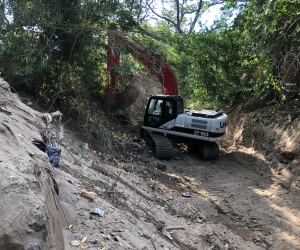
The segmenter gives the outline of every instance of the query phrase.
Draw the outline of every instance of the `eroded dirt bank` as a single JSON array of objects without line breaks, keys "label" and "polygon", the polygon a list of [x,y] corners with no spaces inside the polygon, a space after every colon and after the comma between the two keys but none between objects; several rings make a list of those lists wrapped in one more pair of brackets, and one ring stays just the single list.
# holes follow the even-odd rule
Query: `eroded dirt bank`
[{"label": "eroded dirt bank", "polygon": [[55,189],[55,179],[53,173],[53,168],[50,164],[45,153],[36,149],[31,142],[34,138],[41,139],[40,133],[45,124],[42,118],[42,114],[33,110],[20,101],[17,95],[11,93],[8,84],[0,79],[0,167],[1,171],[0,178],[0,188],[1,192],[0,215],[1,220],[0,227],[0,249],[11,250],[18,250],[63,249],[62,221],[60,215],[58,198]]},{"label": "eroded dirt bank", "polygon": [[[187,152],[186,148],[182,146],[177,148],[177,155],[171,161],[161,161],[154,158],[151,151],[138,137],[131,125],[111,125],[122,134],[114,156],[108,156],[98,151],[96,140],[88,141],[84,135],[79,135],[77,130],[65,127],[65,138],[56,145],[61,149],[60,168],[54,168],[50,165],[48,156],[30,143],[34,138],[38,138],[45,125],[42,119],[42,113],[33,110],[20,101],[17,96],[8,92],[5,84],[0,82],[5,94],[6,107],[2,106],[5,110],[11,111],[12,115],[0,112],[1,121],[9,124],[17,136],[18,146],[5,127],[0,131],[1,149],[1,188],[5,202],[1,203],[1,220],[5,222],[1,228],[0,249],[90,249],[94,250],[123,249],[252,249],[300,249],[299,232],[300,227],[298,210],[300,203],[298,190],[299,172],[298,157],[298,121],[297,113],[293,113],[291,122],[285,119],[287,114],[272,116],[271,110],[263,110],[246,114],[237,107],[230,112],[230,133],[222,142],[222,155],[216,161],[201,161],[198,157]],[[93,192],[96,197],[92,200],[83,196],[82,192]],[[34,166],[42,168],[38,184]],[[182,192],[190,192],[191,197],[183,197]],[[90,211],[100,208],[100,216]],[[59,190],[58,196],[55,190],[55,180]],[[53,123],[54,131],[57,124]]]}]

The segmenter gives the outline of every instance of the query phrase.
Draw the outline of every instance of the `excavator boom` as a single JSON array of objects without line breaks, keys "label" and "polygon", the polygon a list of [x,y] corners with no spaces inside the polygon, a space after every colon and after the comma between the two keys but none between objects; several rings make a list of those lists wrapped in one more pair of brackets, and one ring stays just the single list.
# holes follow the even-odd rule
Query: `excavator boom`
[{"label": "excavator boom", "polygon": [[118,86],[118,78],[114,72],[114,67],[120,64],[120,52],[121,48],[125,48],[132,56],[150,70],[159,80],[162,84],[163,90],[163,94],[168,95],[178,95],[178,84],[174,73],[170,66],[166,63],[164,58],[158,54],[145,48],[141,42],[135,37],[128,38],[124,36],[118,31],[114,29],[110,29],[108,33],[108,44],[109,48],[107,52],[107,68],[109,76],[109,84],[108,88],[109,94],[109,101],[114,103],[115,99],[116,90]]}]

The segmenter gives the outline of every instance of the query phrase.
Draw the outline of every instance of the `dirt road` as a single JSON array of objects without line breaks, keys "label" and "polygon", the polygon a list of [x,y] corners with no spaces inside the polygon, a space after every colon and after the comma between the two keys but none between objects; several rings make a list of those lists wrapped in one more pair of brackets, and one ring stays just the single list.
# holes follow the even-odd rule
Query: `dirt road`
[{"label": "dirt road", "polygon": [[[68,223],[75,226],[65,231],[65,241],[66,249],[73,249],[70,242],[88,235],[88,241],[82,245],[88,249],[273,249],[300,249],[299,234],[299,213],[298,209],[300,202],[297,194],[282,183],[270,170],[264,156],[251,149],[241,148],[237,151],[223,152],[219,159],[214,161],[202,161],[196,156],[181,149],[175,159],[168,161],[161,161],[153,158],[151,151],[142,142],[127,144],[128,149],[134,146],[127,163],[113,160],[105,163],[94,155],[78,158],[79,153],[74,148],[70,149],[80,161],[81,166],[74,165],[74,160],[67,151],[63,160],[64,164],[61,169],[56,169],[56,174],[59,179],[61,203]],[[94,202],[90,202],[79,194],[82,188],[98,193],[98,199]],[[97,204],[104,213],[103,217],[92,216],[89,212]],[[190,192],[191,197],[184,197],[182,193]],[[166,167],[166,171],[159,170],[162,166]]]}]

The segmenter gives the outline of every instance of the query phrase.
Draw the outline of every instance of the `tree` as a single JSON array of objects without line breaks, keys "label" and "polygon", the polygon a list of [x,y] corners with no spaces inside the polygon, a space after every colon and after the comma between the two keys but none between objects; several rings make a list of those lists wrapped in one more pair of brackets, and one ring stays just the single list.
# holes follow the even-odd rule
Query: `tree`
[{"label": "tree", "polygon": [[299,58],[300,52],[298,43],[300,35],[300,27],[299,29],[300,17],[298,11],[300,4],[299,0],[292,1],[286,0],[271,1],[263,0],[256,0],[248,4],[245,9],[236,20],[235,24],[235,28],[240,30],[244,41],[243,54],[251,58],[248,62],[253,65],[254,72],[252,89],[257,97],[268,95],[270,99],[275,98],[283,100],[289,97],[293,97],[297,92],[293,92],[289,89],[290,83],[297,83],[299,92],[300,84],[300,62]]},{"label": "tree", "polygon": [[207,10],[212,7],[217,5],[224,6],[228,8],[233,8],[241,3],[248,2],[247,0],[242,0],[238,1],[234,0],[211,0],[207,1],[199,0],[192,1],[184,0],[170,0],[160,1],[162,7],[161,14],[156,7],[158,2],[154,0],[146,0],[146,3],[151,12],[157,17],[165,21],[174,27],[179,34],[183,34],[186,30],[189,33],[193,32],[198,21],[202,14]]},{"label": "tree", "polygon": [[130,29],[136,24],[132,21],[140,14],[139,2],[126,0],[121,3],[117,1],[71,0],[53,0],[49,1],[41,0],[22,1],[18,0],[10,0],[6,6],[14,20],[1,32],[4,38],[0,56],[1,70],[4,77],[12,84],[28,87],[38,93],[50,92],[52,96],[58,96],[57,94],[76,89],[77,90],[98,89],[103,82],[106,62],[106,41],[107,29],[112,21],[116,23],[122,28]]}]

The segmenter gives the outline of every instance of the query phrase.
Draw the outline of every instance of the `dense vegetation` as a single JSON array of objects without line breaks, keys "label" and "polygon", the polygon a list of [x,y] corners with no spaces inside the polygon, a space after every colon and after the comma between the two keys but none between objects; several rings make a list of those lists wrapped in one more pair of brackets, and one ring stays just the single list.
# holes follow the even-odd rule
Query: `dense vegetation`
[{"label": "dense vegetation", "polygon": [[[299,64],[300,49],[299,44],[300,0],[254,0],[244,1],[230,0],[218,1],[214,0],[204,1],[169,0],[165,1],[135,0],[113,1],[97,0],[27,0],[1,0],[0,5],[0,17],[1,35],[0,62],[1,74],[13,87],[26,89],[50,102],[63,100],[66,96],[78,101],[78,96],[89,94],[97,98],[107,84],[106,62],[107,44],[107,30],[114,23],[122,33],[138,36],[149,49],[164,55],[175,72],[178,79],[181,94],[190,95],[190,104],[198,107],[205,105],[215,106],[222,104],[230,104],[246,100],[250,104],[259,100],[265,103],[282,103],[298,95],[300,85]],[[116,71],[121,77],[144,69],[129,57],[123,56],[122,64]],[[222,6],[220,18],[209,27],[202,23],[201,16],[212,7],[217,5]],[[162,3],[160,13],[157,7],[157,1]],[[155,25],[150,25],[147,21],[156,19]]]}]

